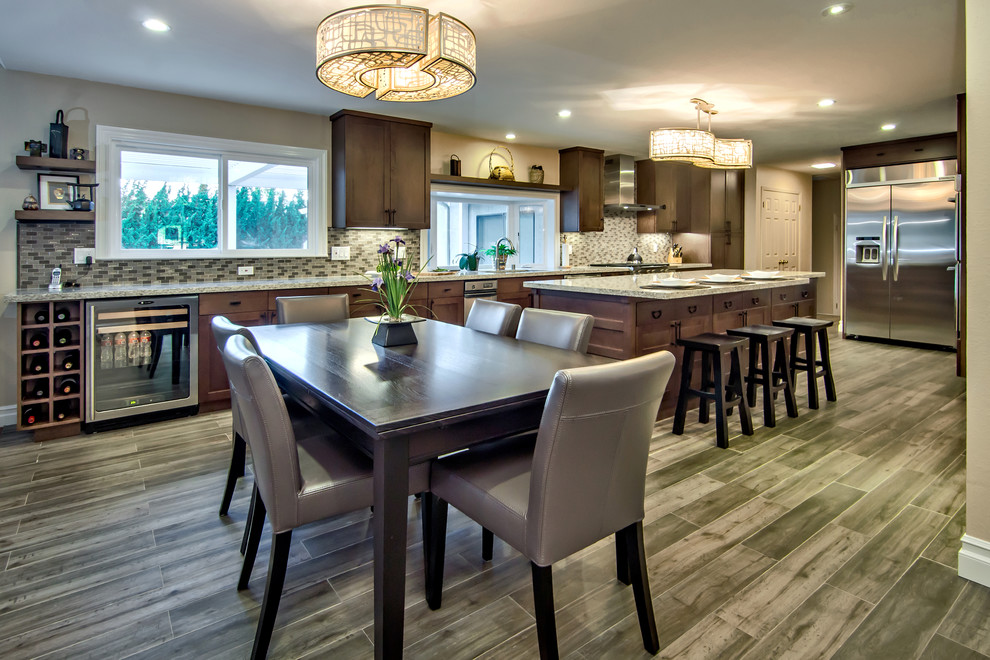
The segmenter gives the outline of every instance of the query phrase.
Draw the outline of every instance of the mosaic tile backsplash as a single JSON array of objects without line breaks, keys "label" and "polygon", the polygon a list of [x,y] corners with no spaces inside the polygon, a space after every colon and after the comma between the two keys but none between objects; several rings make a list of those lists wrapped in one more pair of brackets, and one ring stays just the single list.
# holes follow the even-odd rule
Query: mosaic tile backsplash
[{"label": "mosaic tile backsplash", "polygon": [[570,233],[562,234],[571,246],[571,266],[583,266],[595,263],[611,263],[624,262],[633,251],[636,246],[645,263],[666,263],[672,242],[671,235],[666,233],[637,234],[636,214],[629,212],[614,214],[606,214],[604,220],[604,228],[603,232]]},{"label": "mosaic tile backsplash", "polygon": [[[63,267],[62,281],[76,281],[83,286],[123,284],[142,284],[235,281],[352,275],[374,269],[377,262],[377,248],[382,243],[398,234],[406,241],[409,254],[419,254],[419,231],[347,229],[328,229],[328,245],[350,245],[351,260],[334,262],[328,258],[293,258],[154,260],[114,260],[98,261],[91,265],[73,265],[73,248],[78,247],[91,247],[95,245],[95,227],[91,224],[63,223],[18,223],[18,288],[46,287],[50,280],[51,269],[59,265]],[[237,266],[254,265],[254,276],[236,276]]]}]

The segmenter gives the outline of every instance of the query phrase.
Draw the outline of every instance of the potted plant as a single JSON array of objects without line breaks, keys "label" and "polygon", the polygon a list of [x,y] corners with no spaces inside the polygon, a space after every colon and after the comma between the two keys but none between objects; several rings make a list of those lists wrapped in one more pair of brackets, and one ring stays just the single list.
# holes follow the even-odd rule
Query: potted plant
[{"label": "potted plant", "polygon": [[469,271],[478,271],[478,265],[483,258],[476,248],[471,252],[461,253],[454,256],[458,259],[458,265],[460,270]]},{"label": "potted plant", "polygon": [[497,246],[497,255],[496,252],[496,246],[492,246],[485,251],[485,254],[493,258],[497,270],[505,270],[506,262],[507,258],[517,253],[516,249],[505,244],[499,243]]},{"label": "potted plant", "polygon": [[419,280],[411,271],[411,264],[409,260],[398,259],[397,254],[400,245],[405,245],[405,241],[400,237],[396,237],[379,246],[376,270],[377,275],[372,279],[371,290],[379,295],[379,300],[373,303],[383,311],[377,320],[372,317],[368,319],[377,323],[375,333],[372,339],[373,343],[383,346],[417,343],[411,324],[416,319],[405,313],[413,307],[409,302]]}]

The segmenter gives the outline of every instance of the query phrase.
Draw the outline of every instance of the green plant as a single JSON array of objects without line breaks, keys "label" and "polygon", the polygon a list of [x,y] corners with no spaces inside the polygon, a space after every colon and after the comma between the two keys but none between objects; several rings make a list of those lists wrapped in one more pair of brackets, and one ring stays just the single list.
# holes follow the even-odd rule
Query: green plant
[{"label": "green plant", "polygon": [[483,259],[476,248],[473,252],[460,253],[454,256],[458,259],[458,265],[461,271],[462,270],[474,271],[478,269],[478,265]]},{"label": "green plant", "polygon": [[[504,244],[498,244],[498,252],[497,256],[502,257],[512,256],[516,254],[517,250]],[[492,257],[496,257],[496,250],[495,245],[485,250],[485,254]]]},{"label": "green plant", "polygon": [[371,290],[379,295],[379,301],[375,303],[390,320],[399,321],[406,310],[411,308],[409,301],[418,281],[416,276],[412,274],[409,260],[399,259],[396,254],[400,245],[405,245],[405,241],[401,237],[397,236],[378,247],[378,264],[376,268],[377,276],[372,279]]}]

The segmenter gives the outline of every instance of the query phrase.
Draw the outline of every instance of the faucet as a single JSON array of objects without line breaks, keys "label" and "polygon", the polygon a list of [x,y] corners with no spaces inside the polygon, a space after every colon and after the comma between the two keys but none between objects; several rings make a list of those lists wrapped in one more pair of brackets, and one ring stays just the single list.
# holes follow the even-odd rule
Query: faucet
[{"label": "faucet", "polygon": [[503,242],[507,243],[509,248],[515,251],[514,245],[508,237],[502,237],[495,243],[495,260],[496,270],[505,271],[505,264],[507,257],[501,259],[499,251],[500,247]]}]

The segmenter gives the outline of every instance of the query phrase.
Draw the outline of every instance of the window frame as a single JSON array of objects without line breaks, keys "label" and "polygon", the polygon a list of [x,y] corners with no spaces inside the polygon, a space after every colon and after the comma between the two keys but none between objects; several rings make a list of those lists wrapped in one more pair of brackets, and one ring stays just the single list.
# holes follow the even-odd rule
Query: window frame
[{"label": "window frame", "polygon": [[[421,237],[421,258],[423,263],[429,258],[435,259],[437,252],[437,206],[441,203],[453,201],[464,203],[482,203],[486,201],[508,205],[507,220],[508,231],[513,234],[510,238],[518,250],[519,236],[519,207],[540,204],[544,205],[544,244],[542,253],[543,261],[526,264],[518,264],[518,256],[509,257],[509,263],[528,269],[553,269],[559,266],[560,252],[552,247],[559,243],[560,204],[559,193],[553,192],[525,190],[504,190],[457,185],[435,184],[431,188],[431,230],[423,230]],[[485,256],[485,265],[492,269],[491,259]],[[478,246],[479,253],[483,254],[487,246]],[[474,229],[467,229],[470,235]],[[445,265],[432,262],[440,267]]]},{"label": "window frame", "polygon": [[[96,176],[96,255],[98,259],[129,260],[249,258],[327,257],[327,154],[325,150],[98,125],[97,130],[97,151],[99,155]],[[121,245],[122,226],[120,192],[121,151],[139,151],[217,159],[218,175],[218,217],[219,231],[217,248],[189,250],[151,249],[124,249]],[[236,221],[230,217],[227,191],[228,175],[227,162],[231,160],[306,167],[308,188],[307,215],[309,219],[307,247],[300,249],[240,249],[228,247],[229,234]]]}]

